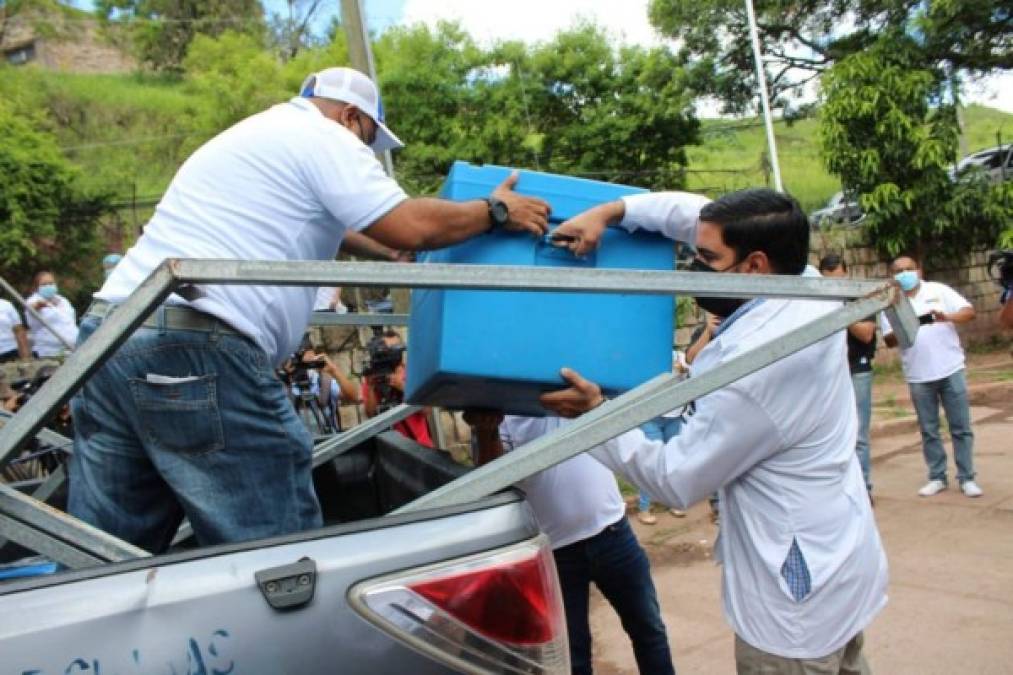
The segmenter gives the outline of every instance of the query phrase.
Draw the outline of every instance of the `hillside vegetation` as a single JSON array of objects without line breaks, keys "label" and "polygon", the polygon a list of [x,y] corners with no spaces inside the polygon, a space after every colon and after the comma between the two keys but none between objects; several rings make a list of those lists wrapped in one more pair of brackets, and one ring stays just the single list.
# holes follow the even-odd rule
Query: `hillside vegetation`
[{"label": "hillside vegetation", "polygon": [[[122,202],[157,198],[169,183],[196,134],[189,123],[199,101],[180,81],[144,75],[78,75],[29,69],[0,68],[0,95],[29,97],[35,108],[50,110],[55,133],[68,158],[82,168],[87,181],[112,189]],[[701,144],[688,147],[687,188],[712,194],[765,183],[766,137],[760,119],[702,120]],[[807,119],[789,125],[777,121],[775,131],[784,186],[810,210],[821,206],[839,187],[838,181],[826,171],[816,145],[817,120]],[[1013,141],[1013,115],[974,104],[966,109],[967,144],[970,152],[996,144],[998,133],[1004,143]]]}]

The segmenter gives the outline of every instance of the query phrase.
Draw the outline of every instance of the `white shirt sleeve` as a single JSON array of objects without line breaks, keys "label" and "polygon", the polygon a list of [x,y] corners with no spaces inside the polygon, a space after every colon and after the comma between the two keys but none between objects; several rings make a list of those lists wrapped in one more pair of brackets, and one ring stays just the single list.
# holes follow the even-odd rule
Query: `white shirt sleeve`
[{"label": "white shirt sleeve", "polygon": [[892,326],[889,321],[887,317],[885,312],[880,314],[879,321],[881,330],[884,335],[891,334],[893,331]]},{"label": "white shirt sleeve", "polygon": [[625,207],[625,215],[618,225],[629,232],[640,229],[661,234],[667,238],[694,246],[696,241],[696,232],[699,213],[703,206],[711,201],[705,196],[684,192],[657,192],[622,197]]},{"label": "white shirt sleeve", "polygon": [[22,321],[17,311],[11,303],[5,301],[0,303],[0,325],[5,325],[11,329],[18,326],[22,325]]},{"label": "white shirt sleeve", "polygon": [[666,443],[647,439],[640,429],[634,429],[590,451],[593,456],[609,468],[622,475],[661,502],[683,509],[705,498],[785,446],[780,431],[764,410],[742,389],[732,384],[700,399],[696,414],[689,418],[682,431]]},{"label": "white shirt sleeve", "polygon": [[330,137],[322,140],[323,146],[311,154],[307,163],[307,178],[309,185],[330,214],[347,229],[361,231],[383,216],[408,197],[398,184],[384,172],[383,168],[370,149],[353,138]]}]

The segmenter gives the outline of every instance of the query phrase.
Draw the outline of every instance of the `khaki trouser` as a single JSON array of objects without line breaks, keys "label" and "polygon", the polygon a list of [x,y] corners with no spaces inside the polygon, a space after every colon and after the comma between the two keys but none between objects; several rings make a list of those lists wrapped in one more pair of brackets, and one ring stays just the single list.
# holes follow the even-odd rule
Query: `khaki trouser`
[{"label": "khaki trouser", "polygon": [[812,659],[795,659],[778,656],[754,648],[736,636],[735,641],[735,655],[737,675],[871,675],[871,671],[862,652],[864,634],[860,632],[842,648],[824,657]]}]

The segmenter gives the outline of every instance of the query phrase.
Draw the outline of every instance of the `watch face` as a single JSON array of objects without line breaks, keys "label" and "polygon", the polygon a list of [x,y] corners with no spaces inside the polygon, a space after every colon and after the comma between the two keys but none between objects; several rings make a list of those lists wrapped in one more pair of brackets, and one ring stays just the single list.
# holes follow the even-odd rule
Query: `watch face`
[{"label": "watch face", "polygon": [[506,225],[509,219],[509,211],[507,206],[503,201],[496,200],[491,203],[490,208],[491,218],[497,226],[501,226]]}]

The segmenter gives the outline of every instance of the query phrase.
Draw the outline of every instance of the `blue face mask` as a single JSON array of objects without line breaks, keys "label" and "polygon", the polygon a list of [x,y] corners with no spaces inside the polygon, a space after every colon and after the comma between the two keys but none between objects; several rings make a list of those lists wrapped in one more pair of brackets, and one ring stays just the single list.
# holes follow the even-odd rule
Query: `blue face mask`
[{"label": "blue face mask", "polygon": [[919,277],[917,272],[912,270],[906,270],[893,276],[905,292],[911,291],[917,287],[919,282]]},{"label": "blue face mask", "polygon": [[58,288],[56,284],[45,284],[40,286],[38,290],[40,296],[47,300],[51,300],[56,296],[58,292]]}]

